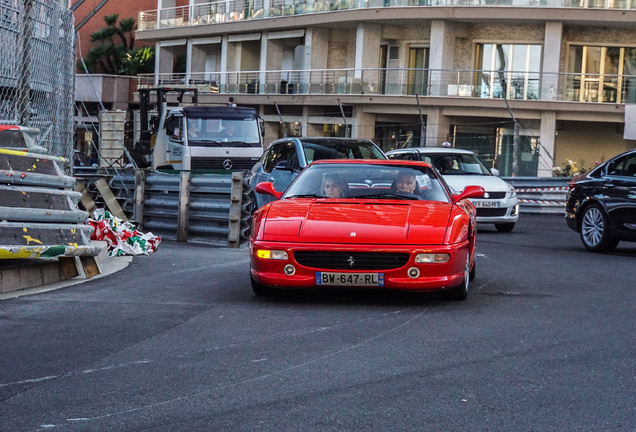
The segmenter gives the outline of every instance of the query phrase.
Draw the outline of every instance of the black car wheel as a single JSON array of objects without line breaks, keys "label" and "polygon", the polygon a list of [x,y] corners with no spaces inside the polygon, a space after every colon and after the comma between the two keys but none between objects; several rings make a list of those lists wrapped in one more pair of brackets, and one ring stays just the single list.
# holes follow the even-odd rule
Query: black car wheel
[{"label": "black car wheel", "polygon": [[500,232],[511,232],[514,228],[515,224],[514,222],[512,223],[497,223],[495,224],[495,228]]},{"label": "black car wheel", "polygon": [[267,296],[271,295],[275,293],[275,289],[272,288],[261,284],[259,283],[250,275],[250,279],[252,288],[255,295],[260,296]]},{"label": "black car wheel", "polygon": [[581,218],[581,225],[580,234],[583,245],[590,251],[599,252],[613,250],[619,242],[609,237],[609,230],[607,217],[602,207],[597,204],[592,204],[584,209]]},{"label": "black car wheel", "polygon": [[461,301],[466,300],[468,296],[470,276],[470,256],[468,253],[467,260],[464,275],[464,277],[461,284],[455,287],[449,289],[444,293],[444,297],[449,300],[457,301]]}]

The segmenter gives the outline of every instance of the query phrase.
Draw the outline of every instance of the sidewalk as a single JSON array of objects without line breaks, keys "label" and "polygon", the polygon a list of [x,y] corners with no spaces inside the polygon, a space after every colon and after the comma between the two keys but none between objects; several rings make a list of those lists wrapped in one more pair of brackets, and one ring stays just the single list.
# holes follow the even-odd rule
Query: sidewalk
[{"label": "sidewalk", "polygon": [[68,280],[64,278],[57,259],[37,259],[4,261],[0,263],[0,300],[41,293],[71,286],[100,278],[125,269],[132,261],[133,256],[108,257],[106,247],[96,259],[101,273],[87,280],[80,266],[79,267],[80,275]]}]

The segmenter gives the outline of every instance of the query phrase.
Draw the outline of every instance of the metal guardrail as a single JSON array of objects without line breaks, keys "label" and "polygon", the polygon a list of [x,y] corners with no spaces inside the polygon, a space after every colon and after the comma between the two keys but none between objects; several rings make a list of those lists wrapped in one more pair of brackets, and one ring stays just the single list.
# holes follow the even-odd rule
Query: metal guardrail
[{"label": "metal guardrail", "polygon": [[520,206],[520,213],[533,214],[545,214],[547,213],[560,214],[565,214],[565,204],[571,178],[556,177],[552,178],[532,177],[507,177],[502,179],[504,179],[516,188]]},{"label": "metal guardrail", "polygon": [[54,156],[27,153],[22,151],[0,149],[0,259],[44,258],[84,256],[97,256],[101,250],[101,246],[90,241],[93,228],[87,224],[88,213],[79,209],[77,205],[81,195],[71,189],[75,184],[75,179],[64,174],[62,167],[68,164],[68,160]]},{"label": "metal guardrail", "polygon": [[[110,187],[126,213],[133,216],[132,220],[145,230],[169,239],[210,243],[223,246],[235,246],[247,242],[249,198],[243,187],[243,178],[240,172],[237,178],[224,174],[170,173],[151,171],[144,174],[143,187],[139,189],[139,175],[135,180],[135,173],[129,170],[119,172],[109,180]],[[142,200],[125,190],[134,191],[143,190]],[[140,220],[136,220],[135,215],[142,215]],[[237,182],[241,185],[237,190]]]}]

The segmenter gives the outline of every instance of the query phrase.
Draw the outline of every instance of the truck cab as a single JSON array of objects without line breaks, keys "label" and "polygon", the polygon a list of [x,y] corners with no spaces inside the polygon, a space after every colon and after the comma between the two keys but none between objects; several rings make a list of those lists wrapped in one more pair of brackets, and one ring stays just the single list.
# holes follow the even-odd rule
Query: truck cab
[{"label": "truck cab", "polygon": [[153,149],[153,168],[168,168],[176,170],[250,170],[262,154],[263,124],[254,108],[229,106],[195,105],[168,108],[160,119]]}]

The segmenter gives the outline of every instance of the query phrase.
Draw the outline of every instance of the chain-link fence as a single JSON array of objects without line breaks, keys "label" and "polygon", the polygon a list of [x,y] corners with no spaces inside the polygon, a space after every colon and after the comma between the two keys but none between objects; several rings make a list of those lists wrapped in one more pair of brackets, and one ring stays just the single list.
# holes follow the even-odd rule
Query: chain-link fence
[{"label": "chain-link fence", "polygon": [[50,154],[71,158],[73,151],[73,123],[74,67],[74,18],[71,11],[63,7],[55,0],[0,0],[0,124],[10,124],[39,128],[41,133],[38,144],[48,149]]}]

